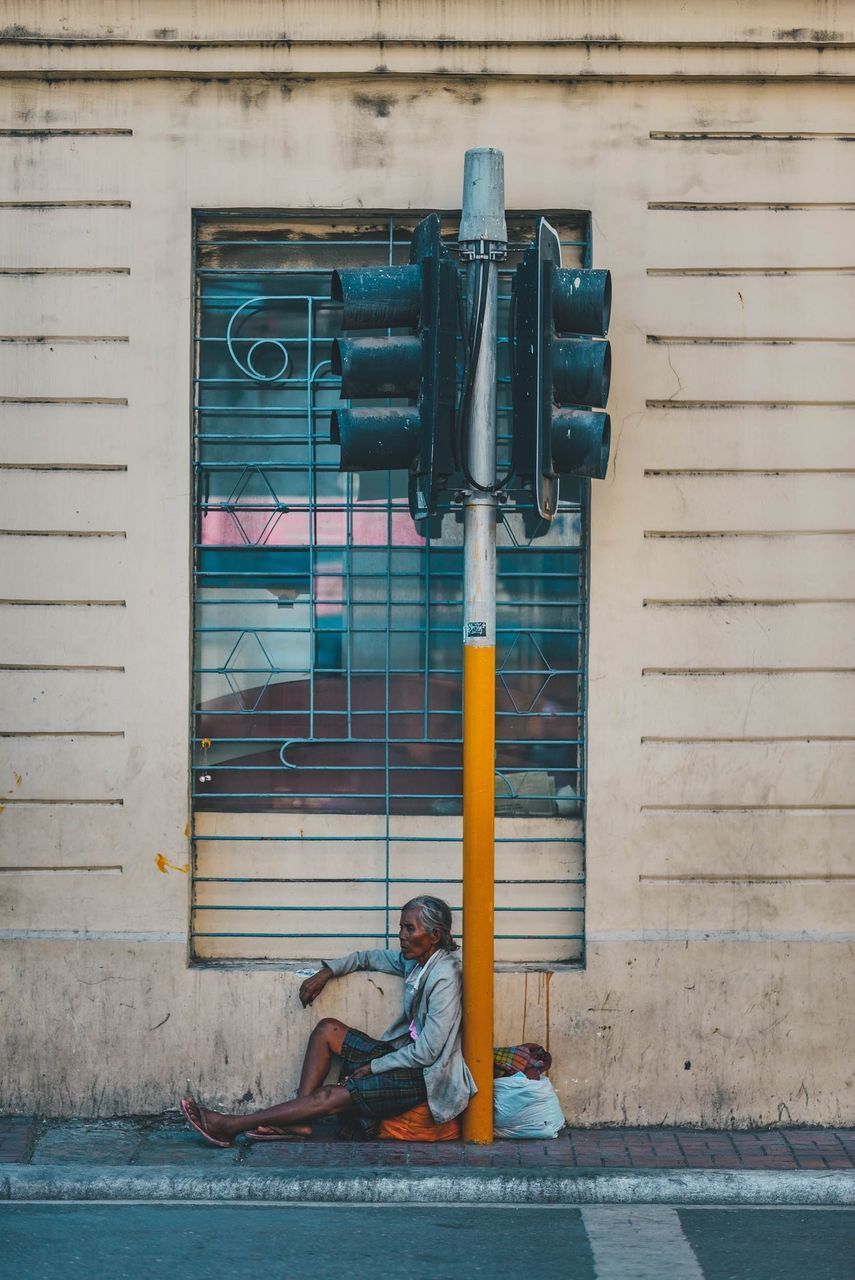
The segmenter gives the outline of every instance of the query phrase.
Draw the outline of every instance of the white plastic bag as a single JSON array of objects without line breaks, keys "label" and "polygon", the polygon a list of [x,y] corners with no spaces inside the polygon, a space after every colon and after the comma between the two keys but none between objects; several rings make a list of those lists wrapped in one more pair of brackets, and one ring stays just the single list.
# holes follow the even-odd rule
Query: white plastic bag
[{"label": "white plastic bag", "polygon": [[554,1138],[566,1123],[554,1087],[548,1079],[532,1080],[519,1071],[512,1076],[494,1079],[494,1129],[496,1138]]}]

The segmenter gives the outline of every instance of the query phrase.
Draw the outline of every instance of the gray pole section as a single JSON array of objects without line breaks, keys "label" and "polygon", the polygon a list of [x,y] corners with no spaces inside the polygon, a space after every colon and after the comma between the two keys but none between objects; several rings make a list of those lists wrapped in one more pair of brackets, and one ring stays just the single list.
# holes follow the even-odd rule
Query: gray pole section
[{"label": "gray pole section", "polygon": [[[461,257],[469,261],[467,280],[467,321],[471,322],[479,302],[477,285],[486,273],[486,300],[479,357],[474,376],[468,428],[467,466],[471,478],[482,486],[492,486],[496,478],[496,364],[498,261],[507,254],[507,233],[505,220],[503,152],[490,148],[467,150],[465,157],[462,214],[459,235]],[[465,509],[464,643],[495,647],[495,551],[496,495],[482,492],[469,485]]]},{"label": "gray pole section", "polygon": [[463,705],[463,1051],[478,1088],[464,1116],[465,1140],[485,1144],[493,1141],[493,1056],[495,736],[496,495],[488,490],[496,480],[496,361],[498,260],[506,255],[507,241],[504,214],[503,154],[495,149],[479,149],[466,152],[461,225],[459,235],[461,257],[468,261],[468,326],[471,332],[481,316],[479,354],[473,371],[469,417],[463,424],[467,439],[464,458],[468,472],[464,516]]}]

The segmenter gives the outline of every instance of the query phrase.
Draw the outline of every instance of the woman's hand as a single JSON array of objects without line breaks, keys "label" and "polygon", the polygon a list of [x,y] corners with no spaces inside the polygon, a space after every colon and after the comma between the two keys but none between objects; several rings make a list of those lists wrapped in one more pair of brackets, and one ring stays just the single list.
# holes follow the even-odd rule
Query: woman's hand
[{"label": "woman's hand", "polygon": [[349,1078],[352,1079],[358,1079],[363,1078],[372,1074],[370,1063],[366,1063],[361,1065],[352,1072]]},{"label": "woman's hand", "polygon": [[304,1008],[312,1004],[317,997],[323,990],[327,983],[333,976],[331,969],[324,965],[320,970],[305,980],[302,984],[299,991],[299,998]]}]

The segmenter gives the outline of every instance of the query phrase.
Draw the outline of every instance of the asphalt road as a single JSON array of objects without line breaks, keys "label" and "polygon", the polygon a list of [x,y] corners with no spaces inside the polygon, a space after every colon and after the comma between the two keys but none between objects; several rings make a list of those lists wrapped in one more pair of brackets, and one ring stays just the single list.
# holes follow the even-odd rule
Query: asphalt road
[{"label": "asphalt road", "polygon": [[234,1280],[372,1280],[390,1274],[413,1280],[464,1280],[469,1276],[531,1275],[543,1280],[783,1280],[855,1280],[855,1209],[631,1206],[542,1207],[530,1206],[402,1206],[146,1203],[39,1203],[0,1204],[0,1279],[5,1280],[145,1280],[150,1277],[201,1280],[222,1276]]}]

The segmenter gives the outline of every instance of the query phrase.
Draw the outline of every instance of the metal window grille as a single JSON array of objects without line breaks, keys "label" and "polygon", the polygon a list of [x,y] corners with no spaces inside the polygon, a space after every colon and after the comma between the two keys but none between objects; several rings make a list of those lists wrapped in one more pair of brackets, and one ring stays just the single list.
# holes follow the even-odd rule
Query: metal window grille
[{"label": "metal window grille", "polygon": [[[196,959],[274,961],[322,956],[395,938],[400,904],[421,891],[438,893],[459,913],[461,832],[462,522],[451,494],[443,505],[440,535],[426,541],[417,536],[407,511],[405,477],[397,472],[341,476],[329,437],[329,413],[338,401],[338,381],[330,375],[330,345],[340,326],[328,285],[334,267],[406,262],[411,231],[420,215],[255,216],[237,213],[199,216],[196,223],[194,692],[192,744],[193,844],[192,952]],[[584,736],[587,485],[563,485],[559,512],[547,536],[531,541],[524,528],[525,493],[513,493],[500,510],[497,587],[496,934],[499,963],[578,963],[584,959]],[[499,466],[510,445],[510,393],[506,334],[511,272],[534,229],[533,214],[509,217],[511,246],[500,277],[499,358]],[[590,216],[553,213],[566,262],[590,262]]]}]

